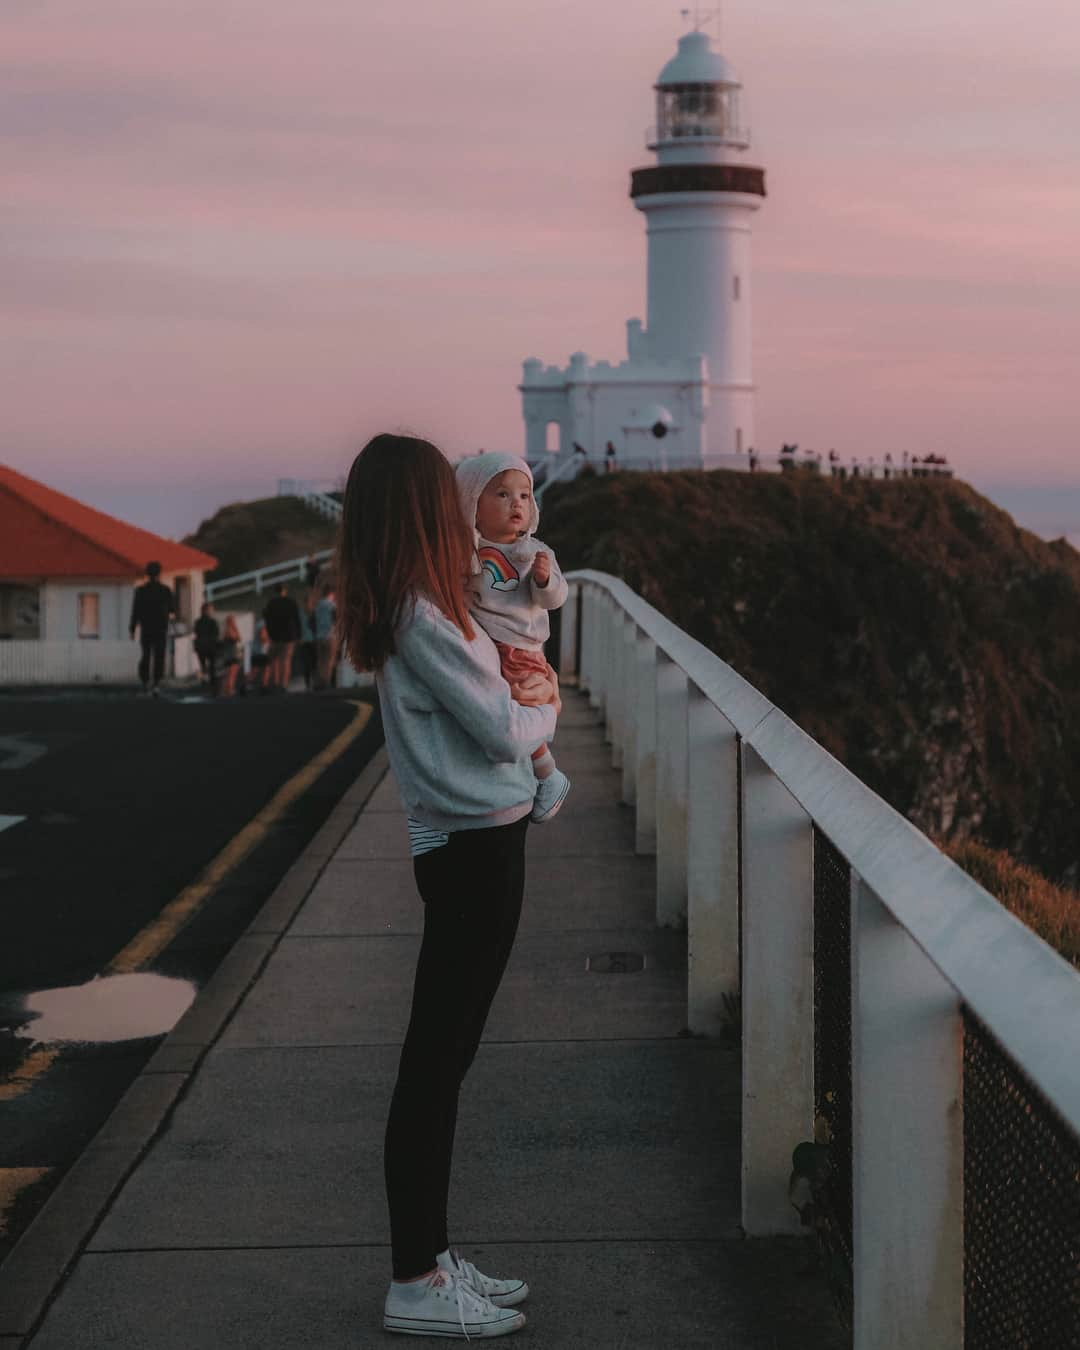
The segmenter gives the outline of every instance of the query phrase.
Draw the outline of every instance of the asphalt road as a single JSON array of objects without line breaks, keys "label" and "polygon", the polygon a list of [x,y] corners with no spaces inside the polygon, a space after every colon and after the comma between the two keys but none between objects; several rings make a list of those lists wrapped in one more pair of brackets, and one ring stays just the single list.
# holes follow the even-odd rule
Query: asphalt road
[{"label": "asphalt road", "polygon": [[[94,979],[185,890],[297,773],[354,721],[355,701],[339,695],[293,695],[212,703],[101,694],[53,699],[0,698],[0,1260],[160,1042],[164,1030],[142,1035],[138,1015],[127,1038],[36,1042],[23,1014],[33,992],[70,989]],[[377,709],[358,738],[289,805],[143,972],[201,987],[382,741]]]}]

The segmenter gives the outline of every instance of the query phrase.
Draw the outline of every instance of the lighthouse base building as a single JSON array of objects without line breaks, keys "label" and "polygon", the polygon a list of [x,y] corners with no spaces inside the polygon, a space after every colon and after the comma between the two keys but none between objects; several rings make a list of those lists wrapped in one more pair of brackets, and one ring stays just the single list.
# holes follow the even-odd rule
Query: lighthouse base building
[{"label": "lighthouse base building", "polygon": [[663,68],[656,84],[657,122],[647,138],[657,163],[632,171],[630,197],[647,222],[647,322],[632,318],[627,325],[627,359],[621,363],[591,362],[586,354],[576,351],[564,369],[530,358],[524,362],[521,390],[526,431],[526,457],[531,463],[558,466],[577,453],[596,463],[613,455],[620,468],[750,468],[754,443],[754,388],[751,365],[750,223],[764,196],[764,170],[744,162],[750,139],[740,120],[740,84],[733,69],[699,29],[682,36],[676,56]]}]

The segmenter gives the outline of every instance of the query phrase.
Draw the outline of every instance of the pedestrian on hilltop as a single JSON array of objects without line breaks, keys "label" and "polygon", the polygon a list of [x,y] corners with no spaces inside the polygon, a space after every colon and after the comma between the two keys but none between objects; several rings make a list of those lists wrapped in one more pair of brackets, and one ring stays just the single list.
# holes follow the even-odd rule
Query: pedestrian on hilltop
[{"label": "pedestrian on hilltop", "polygon": [[138,628],[141,652],[138,668],[138,676],[143,690],[157,697],[164,673],[166,649],[170,619],[177,613],[174,592],[160,581],[161,563],[152,560],[146,567],[147,581],[135,589],[129,627],[130,638],[134,639]]},{"label": "pedestrian on hilltop", "polygon": [[429,442],[406,436],[380,434],[367,444],[352,466],[347,485],[339,547],[340,629],[345,653],[359,670],[374,670],[390,762],[407,812],[415,881],[424,906],[424,930],[416,968],[411,1010],[386,1130],[385,1169],[392,1247],[392,1278],[384,1306],[384,1329],[398,1333],[472,1339],[516,1332],[526,1320],[516,1307],[529,1293],[523,1280],[489,1278],[449,1246],[447,1204],[459,1090],[476,1051],[515,938],[523,898],[525,837],[536,788],[530,755],[553,736],[559,704],[555,672],[534,672],[523,678],[515,699],[501,672],[497,645],[470,617],[466,583],[476,557],[472,524],[462,516],[453,468]]},{"label": "pedestrian on hilltop", "polygon": [[286,582],[280,582],[276,588],[277,593],[266,605],[263,616],[269,638],[269,663],[267,687],[287,691],[295,648],[302,635],[302,627],[300,611],[296,602],[289,594]]}]

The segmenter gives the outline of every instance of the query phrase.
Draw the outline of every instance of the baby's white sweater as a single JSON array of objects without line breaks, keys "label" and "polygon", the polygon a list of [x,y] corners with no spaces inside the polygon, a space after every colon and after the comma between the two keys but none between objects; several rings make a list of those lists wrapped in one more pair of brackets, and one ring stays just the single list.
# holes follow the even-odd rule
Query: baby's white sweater
[{"label": "baby's white sweater", "polygon": [[531,811],[536,788],[530,754],[555,735],[556,717],[553,706],[525,707],[512,700],[493,641],[479,628],[472,642],[430,601],[420,597],[404,615],[395,634],[396,650],[376,676],[387,750],[405,808],[414,818],[434,828],[451,831],[512,823]]},{"label": "baby's white sweater", "polygon": [[[480,571],[471,578],[469,583],[472,612],[485,631],[497,642],[532,651],[541,651],[550,634],[548,611],[560,608],[567,599],[568,587],[552,551],[535,538],[530,537],[510,544],[498,544],[480,537],[478,545]],[[551,561],[551,573],[547,584],[542,587],[533,580],[532,570],[535,557],[540,552],[547,553]]]}]

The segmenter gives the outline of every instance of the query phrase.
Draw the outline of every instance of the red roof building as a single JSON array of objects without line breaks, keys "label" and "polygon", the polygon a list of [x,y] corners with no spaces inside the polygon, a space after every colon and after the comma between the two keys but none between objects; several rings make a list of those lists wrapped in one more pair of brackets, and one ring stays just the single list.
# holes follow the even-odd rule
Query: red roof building
[{"label": "red roof building", "polygon": [[131,679],[131,642],[129,628],[135,584],[144,576],[149,561],[161,563],[161,580],[174,590],[179,634],[190,629],[203,601],[203,574],[217,565],[212,556],[111,517],[10,468],[0,464],[0,684]]},{"label": "red roof building", "polygon": [[159,560],[164,574],[213,570],[216,558],[119,520],[0,464],[0,581],[115,577],[134,580],[143,575],[148,560]]}]

